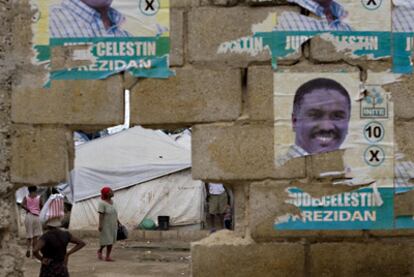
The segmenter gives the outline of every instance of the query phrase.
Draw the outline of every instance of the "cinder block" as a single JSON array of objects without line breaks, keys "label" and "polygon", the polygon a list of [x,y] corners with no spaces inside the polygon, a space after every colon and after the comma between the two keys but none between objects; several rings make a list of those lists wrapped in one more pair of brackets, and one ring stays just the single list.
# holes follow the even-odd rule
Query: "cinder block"
[{"label": "cinder block", "polygon": [[402,119],[406,120],[414,118],[414,114],[412,108],[414,105],[414,80],[409,76],[404,76],[398,81],[383,87],[392,93],[392,100],[394,104],[394,115],[397,120]]},{"label": "cinder block", "polygon": [[200,5],[200,1],[202,0],[170,0],[170,8],[187,8],[196,7]]},{"label": "cinder block", "polygon": [[184,10],[174,9],[170,9],[170,26],[171,30],[170,35],[171,46],[170,53],[170,66],[182,66],[184,63]]},{"label": "cinder block", "polygon": [[13,136],[12,145],[11,176],[12,182],[38,185],[43,184],[57,183],[66,180],[68,173],[73,166],[73,157],[70,156],[71,148],[73,147],[72,134],[68,129],[57,127],[39,127],[35,128],[27,125],[16,125]]},{"label": "cinder block", "polygon": [[129,232],[128,239],[133,240],[144,240],[145,238],[145,232],[144,230],[140,230],[134,229],[135,230],[130,230]]},{"label": "cinder block", "polygon": [[[343,161],[343,156],[344,150],[337,150],[335,151],[315,154],[306,157],[307,166],[309,171],[306,175],[311,176],[314,178],[321,178],[325,174],[331,172],[340,172],[344,171],[345,167]],[[339,176],[331,176],[334,178]]]},{"label": "cinder block", "polygon": [[233,216],[234,230],[235,234],[238,235],[243,236],[248,226],[248,219],[246,215],[246,212],[248,208],[248,204],[249,186],[244,184],[242,185],[235,185],[231,188],[233,193],[234,201],[234,218]]},{"label": "cinder block", "polygon": [[369,230],[365,231],[370,235],[368,236],[377,237],[414,237],[414,229],[398,229],[394,230]]},{"label": "cinder block", "polygon": [[[242,38],[249,37],[253,35],[252,29],[254,24],[262,23],[273,11],[279,16],[281,12],[289,10],[300,11],[295,7],[280,7],[252,8],[241,6],[227,8],[205,7],[191,10],[188,15],[188,53],[190,62],[210,62],[216,64],[227,65],[239,67],[246,67],[249,63],[257,61],[270,61],[270,55],[268,50],[259,51],[259,53],[232,53],[228,51],[224,53],[218,53],[219,47],[222,43],[229,42]],[[280,60],[279,65],[284,62],[291,63],[299,58],[301,54],[295,54]]]},{"label": "cinder block", "polygon": [[209,1],[211,5],[222,6],[234,6],[238,4],[238,3],[243,1],[238,0],[209,0]]},{"label": "cinder block", "polygon": [[92,125],[113,126],[123,123],[124,103],[124,92],[122,86],[122,78],[119,74],[103,80],[76,80],[54,81],[50,89],[42,89],[24,85],[15,88],[12,95],[12,120],[17,123],[38,124],[65,124]]},{"label": "cinder block", "polygon": [[300,187],[297,182],[293,183],[289,181],[269,181],[255,182],[250,185],[249,195],[248,214],[249,217],[248,222],[252,238],[258,242],[281,241],[289,239],[300,239],[305,238],[309,241],[315,241],[328,238],[331,239],[335,238],[356,237],[362,238],[363,234],[362,230],[341,231],[317,230],[275,230],[274,223],[277,217],[289,214],[299,214],[299,209],[284,202],[289,198],[286,190],[290,187],[298,187],[312,195],[316,191],[323,190],[318,194],[329,194],[329,191],[324,190],[321,186],[315,186],[315,184],[311,184]]},{"label": "cinder block", "polygon": [[274,145],[273,134],[274,130],[273,126],[269,126],[253,124],[245,125],[226,125],[212,124],[210,125],[196,125],[193,129],[192,145],[193,149],[192,154],[192,159],[193,163],[192,171],[193,179],[230,181],[245,180],[251,180],[267,178],[301,178],[305,176],[305,163],[304,159],[294,159],[289,161],[284,165],[276,169],[274,161]]},{"label": "cinder block", "polygon": [[178,240],[178,230],[165,230],[161,231],[161,239],[164,240]]},{"label": "cinder block", "polygon": [[274,110],[273,101],[274,94],[273,87],[273,72],[271,66],[252,66],[248,68],[247,83],[248,102],[249,112],[249,116],[250,120],[265,120],[274,121],[274,117],[273,108]]},{"label": "cinder block", "polygon": [[131,122],[134,124],[149,125],[176,124],[192,124],[202,122],[206,122],[230,120],[234,120],[238,118],[241,112],[241,99],[242,95],[241,76],[240,70],[235,69],[221,70],[200,69],[185,67],[187,68],[177,68],[177,76],[164,80],[156,79],[150,79],[140,80],[136,86],[131,90]]},{"label": "cinder block", "polygon": [[263,276],[287,276],[291,277],[298,276],[304,276],[305,257],[303,244],[297,243],[273,243],[257,244],[253,243],[241,245],[233,244],[231,240],[225,243],[209,245],[209,243],[193,244],[191,248],[192,264],[192,273],[194,277],[213,276],[236,276],[240,277]]},{"label": "cinder block", "polygon": [[[395,141],[397,145],[398,152],[404,154],[406,160],[410,161],[414,161],[414,143],[413,139],[414,135],[414,122],[413,122],[396,121],[394,126],[395,132]],[[397,111],[398,109],[399,108],[394,109]],[[409,101],[409,99],[406,100]]]},{"label": "cinder block", "polygon": [[193,241],[197,241],[202,239],[208,236],[209,235],[209,231],[207,230],[178,230],[178,236],[179,240],[192,242]]},{"label": "cinder block", "polygon": [[408,240],[354,243],[326,243],[312,244],[310,248],[310,276],[333,276],[337,277],[360,276],[412,276],[414,272],[413,262],[414,244],[412,240]]},{"label": "cinder block", "polygon": [[246,0],[247,4],[253,6],[260,6],[277,5],[285,5],[290,3],[286,0]]},{"label": "cinder block", "polygon": [[414,190],[405,193],[397,194],[396,193],[394,200],[395,211],[395,216],[400,216],[413,215],[414,217]]},{"label": "cinder block", "polygon": [[160,241],[161,239],[161,231],[157,230],[152,230],[150,231],[146,230],[145,233],[145,240],[154,241]]}]

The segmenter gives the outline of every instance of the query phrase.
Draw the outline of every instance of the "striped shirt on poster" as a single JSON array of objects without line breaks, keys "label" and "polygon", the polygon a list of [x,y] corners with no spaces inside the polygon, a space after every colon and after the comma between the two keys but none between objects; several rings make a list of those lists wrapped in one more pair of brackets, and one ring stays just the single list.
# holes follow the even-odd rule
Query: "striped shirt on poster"
[{"label": "striped shirt on poster", "polygon": [[52,6],[50,10],[49,19],[49,33],[51,38],[79,38],[84,37],[88,38],[93,37],[127,37],[132,36],[126,31],[121,29],[121,24],[125,21],[125,17],[119,12],[113,8],[109,8],[109,17],[112,22],[112,26],[108,29],[106,29],[101,19],[100,13],[79,0],[62,0],[62,4]]}]

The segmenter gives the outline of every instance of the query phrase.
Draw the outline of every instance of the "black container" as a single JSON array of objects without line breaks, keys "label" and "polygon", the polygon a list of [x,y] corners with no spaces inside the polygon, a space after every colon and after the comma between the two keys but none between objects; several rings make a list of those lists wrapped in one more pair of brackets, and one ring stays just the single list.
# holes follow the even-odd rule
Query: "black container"
[{"label": "black container", "polygon": [[169,221],[170,217],[168,216],[158,216],[158,228],[161,230],[169,230]]}]

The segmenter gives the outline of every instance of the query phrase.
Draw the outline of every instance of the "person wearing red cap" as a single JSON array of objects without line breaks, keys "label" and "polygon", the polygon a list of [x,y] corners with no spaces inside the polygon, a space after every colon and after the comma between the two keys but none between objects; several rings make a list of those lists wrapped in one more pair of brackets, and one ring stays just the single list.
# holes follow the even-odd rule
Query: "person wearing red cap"
[{"label": "person wearing red cap", "polygon": [[102,251],[106,246],[106,254],[105,261],[114,261],[111,257],[112,246],[116,241],[117,237],[117,233],[118,219],[117,211],[111,198],[114,196],[112,189],[108,187],[101,188],[101,200],[98,205],[99,221],[100,243],[100,247],[97,253],[98,259],[103,260]]}]

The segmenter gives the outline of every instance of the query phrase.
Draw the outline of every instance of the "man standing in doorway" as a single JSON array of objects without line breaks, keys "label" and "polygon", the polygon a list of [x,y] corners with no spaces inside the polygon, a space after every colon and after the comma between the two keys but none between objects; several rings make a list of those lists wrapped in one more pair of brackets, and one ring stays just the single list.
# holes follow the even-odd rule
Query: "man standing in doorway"
[{"label": "man standing in doorway", "polygon": [[226,208],[229,203],[228,194],[225,188],[222,184],[214,183],[208,183],[206,191],[207,191],[207,197],[209,205],[210,222],[211,228],[211,233],[216,231],[215,221],[217,216],[220,221],[220,228],[223,229],[224,227],[224,215]]}]

